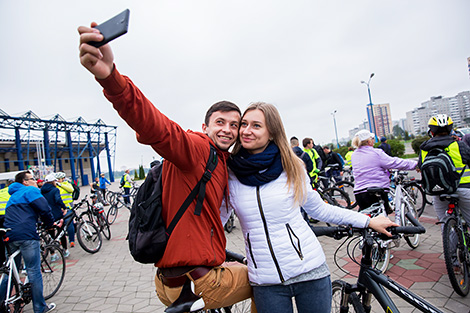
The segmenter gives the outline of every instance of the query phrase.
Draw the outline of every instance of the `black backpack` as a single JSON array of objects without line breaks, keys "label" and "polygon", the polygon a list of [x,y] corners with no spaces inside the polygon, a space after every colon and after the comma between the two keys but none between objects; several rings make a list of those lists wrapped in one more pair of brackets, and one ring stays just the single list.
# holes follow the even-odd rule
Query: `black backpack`
[{"label": "black backpack", "polygon": [[129,221],[129,232],[128,236],[130,252],[135,261],[142,263],[156,263],[162,258],[169,238],[176,225],[186,210],[197,196],[197,201],[194,214],[198,216],[201,214],[203,201],[205,195],[206,183],[210,180],[212,173],[216,167],[218,162],[217,154],[214,147],[210,144],[210,155],[203,176],[192,190],[180,208],[167,229],[164,221],[162,217],[162,172],[163,162],[151,168],[143,184],[140,186],[133,204]]},{"label": "black backpack", "polygon": [[[421,166],[422,185],[426,193],[432,195],[448,194],[455,193],[459,185],[461,174],[459,174],[451,158],[446,151],[446,149],[438,148],[433,148],[427,154]],[[465,166],[462,172],[465,170]]]},{"label": "black backpack", "polygon": [[78,200],[80,196],[80,188],[74,183],[72,183],[73,190],[72,195],[72,199],[74,200]]},{"label": "black backpack", "polygon": [[120,183],[120,187],[123,187],[125,183],[125,175],[127,174],[124,174],[121,178]]}]

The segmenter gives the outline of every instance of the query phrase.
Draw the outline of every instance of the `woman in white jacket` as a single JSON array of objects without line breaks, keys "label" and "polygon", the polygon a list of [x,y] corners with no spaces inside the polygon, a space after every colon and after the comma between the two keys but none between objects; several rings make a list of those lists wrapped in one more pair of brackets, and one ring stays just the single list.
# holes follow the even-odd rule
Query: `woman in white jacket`
[{"label": "woman in white jacket", "polygon": [[281,313],[293,312],[292,297],[295,299],[298,312],[331,312],[331,283],[329,271],[323,251],[318,240],[301,216],[300,205],[312,218],[341,225],[351,224],[356,227],[371,227],[378,231],[389,234],[385,228],[396,224],[384,217],[370,219],[365,215],[326,204],[315,191],[310,188],[309,180],[302,162],[292,151],[289,145],[279,113],[273,105],[265,103],[254,103],[249,106],[242,117],[239,133],[239,140],[229,161],[229,205],[222,204],[221,213],[223,222],[234,208],[240,221],[245,241],[249,275],[258,312]]}]

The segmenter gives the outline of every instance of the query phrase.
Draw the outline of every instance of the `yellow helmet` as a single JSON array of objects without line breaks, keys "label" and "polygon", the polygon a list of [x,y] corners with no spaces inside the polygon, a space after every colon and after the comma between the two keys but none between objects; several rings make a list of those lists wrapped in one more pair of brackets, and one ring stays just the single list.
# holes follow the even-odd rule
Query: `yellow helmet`
[{"label": "yellow helmet", "polygon": [[428,123],[429,128],[430,130],[434,135],[440,133],[449,133],[452,131],[453,127],[453,122],[451,118],[445,114],[438,114],[436,115],[431,117]]}]

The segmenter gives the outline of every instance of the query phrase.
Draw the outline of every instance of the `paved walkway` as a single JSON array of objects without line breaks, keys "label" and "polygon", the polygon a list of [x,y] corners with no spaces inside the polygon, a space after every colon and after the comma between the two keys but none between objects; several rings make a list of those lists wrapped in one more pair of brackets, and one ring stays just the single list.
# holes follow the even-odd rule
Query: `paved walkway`
[{"label": "paved walkway", "polygon": [[[64,283],[58,294],[49,300],[57,304],[56,312],[88,313],[129,312],[164,312],[164,307],[155,296],[154,283],[155,268],[151,265],[144,265],[134,262],[128,251],[126,236],[129,211],[124,208],[119,211],[117,221],[111,226],[112,236],[110,241],[104,240],[102,249],[96,254],[86,253],[78,244],[71,250]],[[436,226],[432,207],[428,206],[421,220],[427,229],[427,233],[422,235],[420,247],[412,251],[403,240],[400,247],[392,250],[394,258],[387,274],[444,311],[458,313],[469,312],[470,304],[470,297],[462,298],[453,292],[447,277],[442,254],[442,247],[439,226]],[[343,278],[353,281],[352,274],[357,271],[357,265],[352,265],[343,249],[338,253],[339,264],[349,272],[347,274],[338,269],[333,260],[334,252],[341,243],[330,238],[320,238],[326,253],[333,280]],[[228,249],[244,253],[244,244],[238,221],[236,221],[236,228],[228,235]],[[402,312],[413,312],[412,307],[398,298],[398,304]],[[31,313],[32,309],[29,304],[24,312]],[[375,305],[373,312],[381,312]],[[118,183],[114,183],[112,189],[117,188]],[[82,194],[90,189],[85,187]]]}]

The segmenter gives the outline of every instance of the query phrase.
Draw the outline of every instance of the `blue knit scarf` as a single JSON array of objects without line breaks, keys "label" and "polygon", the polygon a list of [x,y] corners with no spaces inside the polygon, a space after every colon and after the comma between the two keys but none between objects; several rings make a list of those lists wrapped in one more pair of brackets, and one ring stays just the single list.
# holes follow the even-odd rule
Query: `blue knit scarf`
[{"label": "blue knit scarf", "polygon": [[243,148],[235,155],[231,156],[228,161],[228,165],[242,184],[250,186],[260,186],[265,184],[278,178],[283,170],[280,151],[276,144],[271,141],[263,152],[256,154],[251,154]]}]

